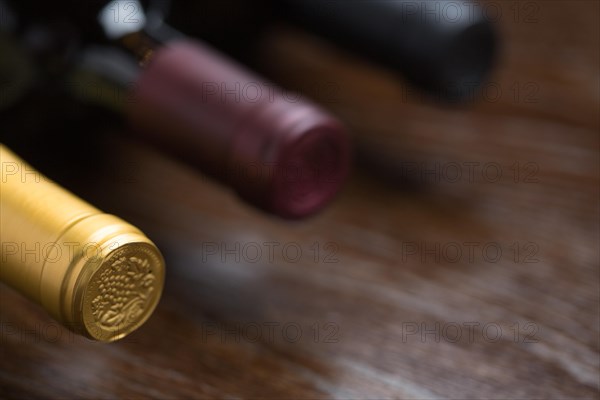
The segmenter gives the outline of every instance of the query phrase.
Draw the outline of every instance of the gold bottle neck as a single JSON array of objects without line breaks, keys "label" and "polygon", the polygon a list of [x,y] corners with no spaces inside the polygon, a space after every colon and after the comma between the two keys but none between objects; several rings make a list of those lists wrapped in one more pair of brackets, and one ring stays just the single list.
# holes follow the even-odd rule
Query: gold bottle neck
[{"label": "gold bottle neck", "polygon": [[0,144],[0,161],[2,168],[0,202],[1,220],[0,279],[39,303],[55,318],[74,331],[100,341],[112,341],[123,337],[139,327],[152,313],[160,297],[164,280],[164,260],[155,245],[137,228],[115,216],[103,213],[46,178]]}]

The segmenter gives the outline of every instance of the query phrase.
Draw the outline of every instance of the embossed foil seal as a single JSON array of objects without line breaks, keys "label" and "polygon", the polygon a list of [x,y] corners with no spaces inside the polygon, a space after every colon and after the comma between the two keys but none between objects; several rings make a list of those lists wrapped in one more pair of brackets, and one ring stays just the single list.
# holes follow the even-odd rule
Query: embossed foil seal
[{"label": "embossed foil seal", "polygon": [[147,320],[155,308],[159,300],[164,278],[162,257],[156,251],[155,247],[147,243],[128,243],[109,253],[98,269],[94,271],[85,288],[82,301],[82,320],[88,336],[104,341],[110,341],[119,339],[136,329]]}]

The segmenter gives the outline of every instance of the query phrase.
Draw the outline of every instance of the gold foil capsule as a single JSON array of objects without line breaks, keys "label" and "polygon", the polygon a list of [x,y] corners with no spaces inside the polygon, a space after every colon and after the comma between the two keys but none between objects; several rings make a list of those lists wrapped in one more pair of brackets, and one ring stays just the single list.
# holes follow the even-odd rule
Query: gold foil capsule
[{"label": "gold foil capsule", "polygon": [[164,281],[164,260],[156,246],[137,228],[113,215],[105,214],[46,178],[0,144],[1,181],[0,186],[0,280],[18,290],[43,307],[55,318],[69,328],[92,339],[109,342],[122,338],[139,327],[149,318],[159,301]]}]

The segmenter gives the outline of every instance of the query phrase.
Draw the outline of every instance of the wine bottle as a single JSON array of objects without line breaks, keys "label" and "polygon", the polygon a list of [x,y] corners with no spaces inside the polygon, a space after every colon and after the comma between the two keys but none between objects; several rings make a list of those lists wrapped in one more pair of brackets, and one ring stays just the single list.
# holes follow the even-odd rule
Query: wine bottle
[{"label": "wine bottle", "polygon": [[[82,50],[101,45],[106,49],[117,48],[127,54],[104,61],[98,60],[98,69],[87,63],[88,69],[97,71],[113,82],[131,84],[131,100],[121,108],[140,135],[231,186],[247,201],[266,211],[285,218],[300,218],[313,214],[329,203],[341,187],[349,170],[350,156],[349,138],[340,122],[320,107],[308,100],[287,92],[266,81],[204,43],[190,39],[172,28],[158,22],[135,1],[114,1],[100,4],[93,2],[80,4],[72,14],[82,19],[71,18],[69,14],[52,11],[52,15],[63,25],[70,24],[82,32]],[[38,15],[25,5],[32,3],[26,0],[17,8],[27,15]],[[136,58],[138,67],[132,68],[128,58]],[[37,24],[44,24],[42,16],[32,19]],[[95,21],[89,17],[90,12],[95,15]],[[109,62],[112,68],[103,70]]]},{"label": "wine bottle", "polygon": [[217,2],[204,0],[148,0],[149,4],[164,14],[164,18],[188,34],[199,36],[246,62],[253,63],[252,47],[275,21],[285,21],[317,35],[346,50],[402,75],[415,85],[439,98],[454,101],[464,98],[486,79],[496,59],[498,37],[492,23],[497,10],[479,2],[443,0],[266,0],[250,2],[239,0],[222,0]]},{"label": "wine bottle", "polygon": [[1,180],[0,185],[1,240],[0,261],[0,280],[16,289],[40,305],[51,315],[70,329],[91,339],[108,342],[120,339],[137,329],[150,317],[160,298],[164,280],[164,260],[158,249],[140,230],[115,216],[104,213],[62,188],[38,172],[0,143]]}]

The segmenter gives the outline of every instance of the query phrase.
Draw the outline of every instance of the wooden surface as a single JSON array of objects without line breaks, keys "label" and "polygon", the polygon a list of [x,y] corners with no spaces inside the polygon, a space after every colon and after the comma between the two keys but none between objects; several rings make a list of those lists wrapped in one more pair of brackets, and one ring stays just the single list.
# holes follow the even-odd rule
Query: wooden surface
[{"label": "wooden surface", "polygon": [[[169,267],[163,299],[152,318],[141,329],[120,343],[105,345],[79,338],[58,327],[42,310],[5,286],[0,286],[0,398],[327,398],[594,399],[599,397],[599,154],[600,60],[599,3],[595,1],[535,1],[535,20],[514,19],[513,11],[525,2],[499,2],[504,14],[499,23],[504,42],[501,60],[492,80],[502,93],[497,100],[490,94],[465,107],[445,107],[405,93],[405,83],[289,27],[278,27],[261,45],[265,69],[282,84],[301,89],[335,83],[335,92],[311,92],[351,126],[357,150],[357,165],[348,185],[333,205],[312,220],[291,223],[273,219],[245,205],[209,179],[127,135],[119,124],[68,143],[81,154],[52,158],[40,140],[15,148],[50,176],[108,212],[118,214],[145,230],[164,252]],[[462,167],[463,179],[454,183],[456,164]],[[57,138],[54,147],[65,148]]]}]

